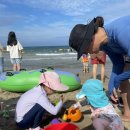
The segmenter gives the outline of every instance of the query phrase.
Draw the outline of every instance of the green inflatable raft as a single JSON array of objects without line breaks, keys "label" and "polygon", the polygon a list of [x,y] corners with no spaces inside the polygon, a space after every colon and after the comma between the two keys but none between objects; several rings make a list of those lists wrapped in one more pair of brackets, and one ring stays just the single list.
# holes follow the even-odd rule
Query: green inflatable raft
[{"label": "green inflatable raft", "polygon": [[1,74],[0,75],[0,87],[1,89],[13,92],[24,92],[38,85],[40,76],[44,71],[55,71],[60,77],[61,81],[63,84],[68,86],[69,88],[70,89],[66,91],[72,91],[80,88],[81,86],[79,77],[74,74],[73,73],[60,70],[56,70],[42,69],[37,69],[39,70],[23,71],[22,71],[14,73],[9,72],[5,72]]}]

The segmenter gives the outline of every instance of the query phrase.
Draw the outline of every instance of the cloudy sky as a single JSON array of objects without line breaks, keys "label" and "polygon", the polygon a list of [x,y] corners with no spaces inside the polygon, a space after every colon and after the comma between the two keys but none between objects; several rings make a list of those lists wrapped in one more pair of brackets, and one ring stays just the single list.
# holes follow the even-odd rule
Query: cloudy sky
[{"label": "cloudy sky", "polygon": [[116,18],[130,14],[130,0],[0,0],[0,43],[2,43],[5,47],[9,31],[13,31],[17,34],[17,39],[20,41],[23,46],[45,46],[50,45],[48,46],[63,45],[68,45],[68,41],[70,32],[74,25],[80,23],[81,23],[85,24],[86,23],[94,17],[98,15],[103,16],[105,20],[105,23],[108,23]]}]

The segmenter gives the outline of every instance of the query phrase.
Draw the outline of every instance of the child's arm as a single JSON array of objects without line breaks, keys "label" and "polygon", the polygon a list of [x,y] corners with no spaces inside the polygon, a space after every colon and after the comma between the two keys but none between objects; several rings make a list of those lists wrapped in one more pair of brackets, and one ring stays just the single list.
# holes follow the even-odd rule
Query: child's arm
[{"label": "child's arm", "polygon": [[60,98],[60,100],[56,106],[53,105],[49,100],[47,96],[41,95],[39,98],[38,102],[37,103],[39,104],[47,111],[51,114],[54,115],[58,114],[58,113],[60,110],[63,104],[63,97]]}]

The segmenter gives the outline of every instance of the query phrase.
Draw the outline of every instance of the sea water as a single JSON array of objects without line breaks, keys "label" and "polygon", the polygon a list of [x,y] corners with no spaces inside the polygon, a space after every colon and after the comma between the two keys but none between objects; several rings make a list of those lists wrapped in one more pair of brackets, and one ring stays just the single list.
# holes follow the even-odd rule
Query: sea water
[{"label": "sea water", "polygon": [[[28,70],[42,68],[52,67],[57,68],[65,68],[69,70],[72,69],[77,69],[73,71],[78,71],[82,69],[82,65],[81,60],[77,60],[77,53],[75,51],[70,49],[69,46],[36,46],[34,47],[24,47],[24,53],[22,59],[22,68],[24,68]],[[11,70],[12,68],[12,64],[10,62],[9,53],[4,53],[4,66],[5,70]],[[110,71],[111,69],[111,63],[108,57],[107,56],[106,71]],[[92,67],[90,62],[90,68]]]}]

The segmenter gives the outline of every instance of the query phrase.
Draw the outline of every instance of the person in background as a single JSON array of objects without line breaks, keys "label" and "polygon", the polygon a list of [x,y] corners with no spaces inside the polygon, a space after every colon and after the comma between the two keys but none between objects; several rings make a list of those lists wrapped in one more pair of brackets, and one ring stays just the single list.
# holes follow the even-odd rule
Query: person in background
[{"label": "person in background", "polygon": [[89,61],[90,57],[88,53],[88,55],[84,54],[83,54],[81,58],[81,61],[83,65],[83,72],[84,72],[87,73],[85,72],[89,73]]},{"label": "person in background", "polygon": [[[91,64],[93,65],[93,69],[92,74],[94,79],[96,79],[97,73],[97,67],[99,63],[101,66],[101,81],[104,83],[105,70],[106,56],[105,52],[101,51],[97,52],[99,53],[94,53],[94,51],[92,55],[91,53]],[[98,17],[97,15],[95,24],[98,24],[96,25],[103,28],[104,24],[104,20],[103,17],[99,16]]]},{"label": "person in background", "polygon": [[55,106],[49,101],[48,96],[49,95],[54,93],[57,91],[64,91],[68,90],[68,87],[62,84],[60,81],[59,75],[56,72],[52,71],[48,71],[41,74],[39,85],[24,93],[20,98],[17,103],[16,108],[16,122],[18,127],[26,129],[30,128],[30,130],[42,130],[42,128],[40,128],[40,125],[42,121],[43,118],[45,122],[47,118],[47,117],[45,118],[47,112],[51,114],[52,115],[57,115],[61,108],[63,104],[63,96],[61,96],[60,100],[56,106]]},{"label": "person in background", "polygon": [[101,67],[101,79],[102,83],[104,83],[105,71],[106,56],[105,52],[101,51],[97,52],[99,53],[95,53],[91,54],[91,63],[93,67],[92,74],[93,78],[96,79],[97,77],[97,68],[100,63]]},{"label": "person in background", "polygon": [[4,49],[1,43],[0,46],[0,72],[1,74],[4,70],[4,60],[3,53]]},{"label": "person in background", "polygon": [[16,37],[15,32],[11,32],[13,31],[9,32],[8,37],[7,46],[7,50],[10,54],[10,58],[11,62],[13,65],[13,71],[20,71],[21,67],[21,63],[22,59],[23,48],[19,41],[18,41]]},{"label": "person in background", "polygon": [[[83,85],[80,92],[75,96],[77,97],[75,98],[80,99],[80,101],[73,105],[74,109],[77,108],[79,108],[83,106],[88,105],[90,106],[91,113],[91,117],[93,125],[96,130],[106,130],[106,128],[111,128],[111,130],[124,130],[124,127],[122,123],[121,119],[117,113],[116,113],[114,108],[110,103],[108,97],[107,98],[106,94],[103,89],[103,85],[101,81],[97,79],[88,79],[90,80],[86,80],[86,81]],[[83,100],[81,100],[84,96],[86,98]]]},{"label": "person in background", "polygon": [[[79,24],[76,25],[71,32],[69,41],[69,45],[78,52],[78,59],[85,53],[90,53],[94,52],[98,53],[101,50],[105,52],[107,54],[111,61],[113,66],[112,65],[112,70],[108,86],[109,94],[112,100],[116,102],[118,101],[118,97],[115,92],[118,88],[120,89],[123,102],[124,106],[124,110],[122,118],[123,121],[127,121],[130,122],[130,72],[130,64],[124,60],[124,56],[126,56],[130,57],[130,30],[130,15],[122,17],[121,17],[104,26],[104,28],[98,26],[95,22],[96,22],[96,18],[95,18],[88,24],[87,25]],[[124,76],[121,75],[126,75],[124,79]],[[78,42],[81,41],[80,43]]]}]

